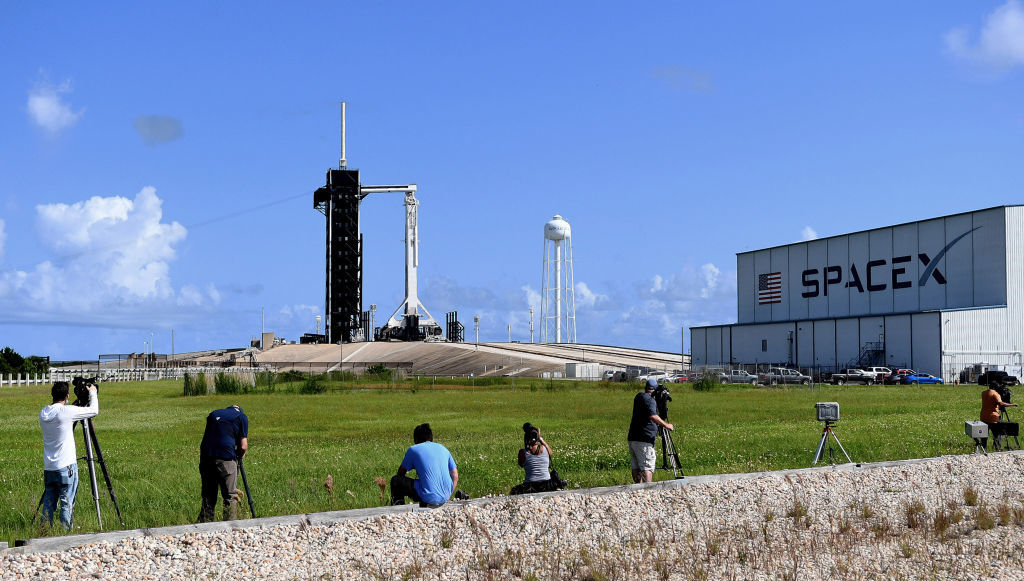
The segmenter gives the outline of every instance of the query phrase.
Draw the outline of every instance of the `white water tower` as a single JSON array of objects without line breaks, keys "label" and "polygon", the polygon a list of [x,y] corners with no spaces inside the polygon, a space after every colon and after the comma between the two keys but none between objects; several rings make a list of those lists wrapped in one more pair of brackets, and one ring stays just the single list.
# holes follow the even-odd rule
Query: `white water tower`
[{"label": "white water tower", "polygon": [[568,343],[576,343],[575,306],[571,227],[560,215],[556,215],[544,225],[544,245],[542,295],[540,323],[541,327],[541,342]]}]

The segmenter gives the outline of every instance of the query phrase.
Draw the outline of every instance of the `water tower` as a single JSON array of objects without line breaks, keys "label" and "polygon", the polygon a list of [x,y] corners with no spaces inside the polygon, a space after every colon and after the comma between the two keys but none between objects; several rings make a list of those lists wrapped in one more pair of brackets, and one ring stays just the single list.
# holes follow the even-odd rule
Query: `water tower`
[{"label": "water tower", "polygon": [[571,227],[560,215],[556,215],[544,225],[544,248],[541,311],[540,319],[541,342],[568,343],[576,343],[575,306]]}]

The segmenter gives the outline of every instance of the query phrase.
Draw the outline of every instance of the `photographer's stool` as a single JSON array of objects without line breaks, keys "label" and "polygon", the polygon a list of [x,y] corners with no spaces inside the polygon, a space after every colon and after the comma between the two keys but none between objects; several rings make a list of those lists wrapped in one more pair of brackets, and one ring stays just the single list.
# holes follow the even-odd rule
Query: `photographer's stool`
[{"label": "photographer's stool", "polygon": [[989,428],[986,423],[979,421],[965,421],[965,434],[973,439],[975,443],[975,454],[979,452],[987,456],[987,451],[984,442],[989,435]]}]

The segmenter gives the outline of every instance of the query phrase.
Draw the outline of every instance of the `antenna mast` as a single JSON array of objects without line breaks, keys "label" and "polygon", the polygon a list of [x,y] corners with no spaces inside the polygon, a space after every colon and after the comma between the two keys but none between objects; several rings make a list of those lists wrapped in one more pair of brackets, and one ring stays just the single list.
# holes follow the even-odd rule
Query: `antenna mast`
[{"label": "antenna mast", "polygon": [[340,129],[341,147],[339,163],[339,169],[346,169],[347,165],[346,152],[346,133],[345,129],[346,119],[346,102],[341,100],[341,124]]}]

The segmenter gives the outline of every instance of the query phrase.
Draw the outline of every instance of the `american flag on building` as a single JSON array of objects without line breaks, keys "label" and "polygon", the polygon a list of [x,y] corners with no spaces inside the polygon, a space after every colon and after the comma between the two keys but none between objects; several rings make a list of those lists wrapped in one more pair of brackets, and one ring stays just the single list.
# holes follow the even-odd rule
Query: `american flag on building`
[{"label": "american flag on building", "polygon": [[758,300],[760,305],[781,303],[782,293],[782,272],[772,272],[774,273],[759,274],[758,279]]}]

